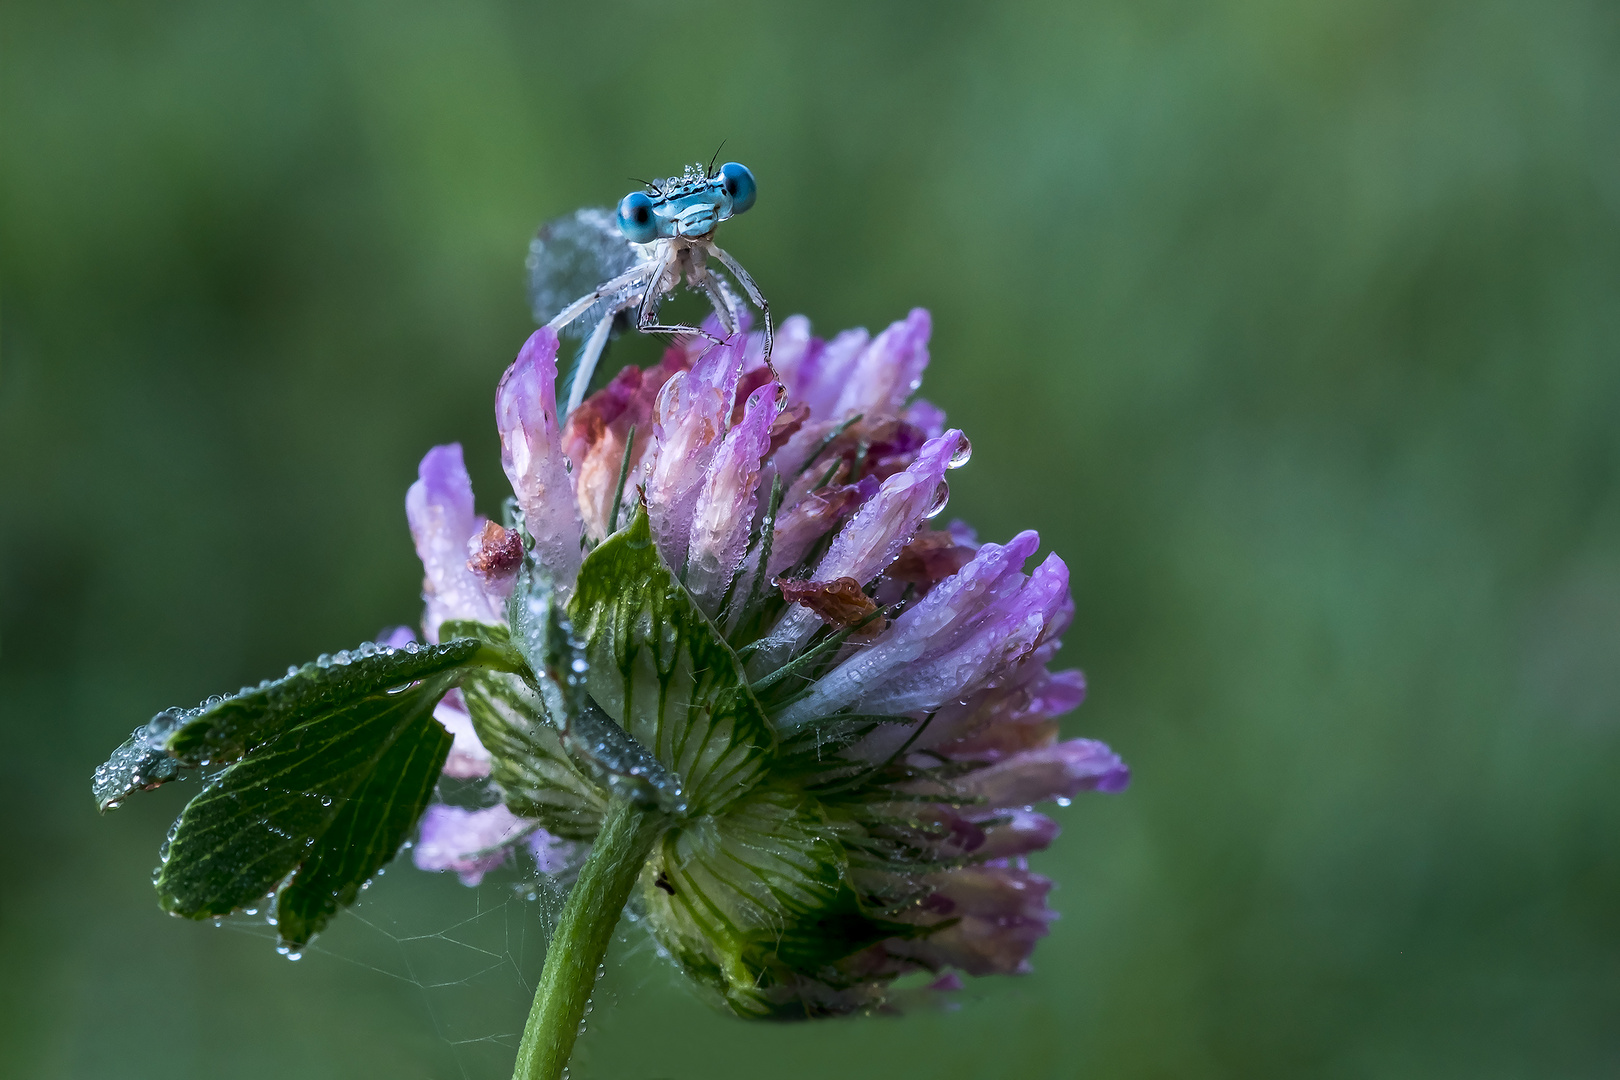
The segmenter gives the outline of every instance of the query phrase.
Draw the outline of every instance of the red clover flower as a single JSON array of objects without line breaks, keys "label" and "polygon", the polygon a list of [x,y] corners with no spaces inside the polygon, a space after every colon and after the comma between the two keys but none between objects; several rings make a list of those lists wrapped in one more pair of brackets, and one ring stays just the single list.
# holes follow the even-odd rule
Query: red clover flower
[{"label": "red clover flower", "polygon": [[[963,524],[933,525],[948,500],[947,473],[968,463],[969,441],[931,404],[913,398],[927,365],[931,318],[921,308],[874,337],[855,329],[821,341],[801,316],[783,322],[768,366],[760,333],[678,338],[652,368],[627,367],[564,420],[556,407],[558,337],[544,327],[530,338],[498,385],[495,413],[512,494],[497,522],[478,516],[459,445],[432,448],[405,502],[424,576],[423,645],[404,630],[192,709],[160,712],[96,772],[95,792],[103,807],[197,767],[220,767],[175,824],[156,881],[162,903],[176,914],[212,918],[273,897],[283,949],[295,954],[417,830],[413,862],[473,884],[519,852],[542,873],[579,875],[556,931],[518,1059],[519,1077],[556,1076],[566,1061],[607,940],[627,903],[697,988],[742,1017],[816,1017],[879,1008],[897,975],[1019,974],[1052,920],[1048,881],[1026,865],[1059,831],[1034,805],[1127,786],[1129,769],[1100,741],[1058,738],[1056,718],[1081,704],[1086,685],[1079,670],[1049,670],[1073,614],[1066,564],[1054,553],[1026,571],[1040,544],[1034,531],[984,544]],[[432,801],[440,773],[463,780],[462,806]]]}]

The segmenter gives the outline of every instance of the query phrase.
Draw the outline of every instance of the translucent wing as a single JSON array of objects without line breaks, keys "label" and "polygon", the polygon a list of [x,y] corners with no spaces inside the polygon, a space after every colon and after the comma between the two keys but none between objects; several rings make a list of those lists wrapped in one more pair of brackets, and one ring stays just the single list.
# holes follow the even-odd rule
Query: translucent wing
[{"label": "translucent wing", "polygon": [[[644,260],[639,247],[627,241],[619,230],[612,212],[601,208],[585,208],[543,224],[531,242],[527,258],[528,292],[533,316],[538,323],[545,324],[569,304]],[[587,336],[605,312],[604,304],[598,304],[563,329],[567,336],[582,337]]]}]

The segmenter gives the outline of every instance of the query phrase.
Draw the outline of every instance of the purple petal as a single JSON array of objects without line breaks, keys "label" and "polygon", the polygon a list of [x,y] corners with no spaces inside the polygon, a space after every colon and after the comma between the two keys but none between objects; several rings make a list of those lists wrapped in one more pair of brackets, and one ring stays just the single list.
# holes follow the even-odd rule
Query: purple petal
[{"label": "purple petal", "polygon": [[473,494],[459,443],[434,447],[421,461],[418,481],[411,486],[406,497],[407,517],[425,573],[423,630],[427,642],[437,642],[440,624],[447,619],[471,619],[492,624],[505,621],[498,605],[484,592],[481,582],[467,567],[467,543],[481,524],[474,513]]},{"label": "purple petal", "polygon": [[986,828],[984,844],[973,853],[976,858],[987,860],[1023,856],[1035,851],[1046,849],[1059,834],[1060,828],[1054,820],[1042,814],[1020,809],[1011,811],[1007,820]]},{"label": "purple petal", "polygon": [[950,461],[962,441],[962,432],[953,430],[924,444],[911,466],[883,482],[878,492],[837,535],[813,577],[823,582],[847,575],[865,584],[893,560],[944,495],[940,488]]},{"label": "purple petal", "polygon": [[462,779],[475,779],[488,776],[491,771],[491,755],[478,738],[471,718],[465,707],[459,691],[452,689],[435,707],[433,716],[452,736],[454,741],[442,771],[445,775]]},{"label": "purple petal", "polygon": [[912,309],[906,319],[895,323],[880,334],[856,359],[833,410],[833,416],[840,419],[859,413],[869,415],[898,413],[908,397],[920,387],[923,372],[929,361],[927,345],[931,332],[931,317],[925,308]]},{"label": "purple petal", "polygon": [[1074,669],[1053,673],[1044,668],[1058,643],[1050,640],[1031,653],[1011,675],[963,699],[945,703],[936,712],[928,730],[915,744],[921,749],[934,749],[950,757],[966,760],[995,761],[1035,745],[1052,726],[1047,722],[1079,706],[1086,690],[1083,674]]},{"label": "purple petal", "polygon": [[1027,871],[998,866],[967,866],[934,876],[936,906],[945,915],[976,916],[995,920],[1028,919],[1049,920],[1051,914],[1044,903],[1052,885],[1050,880]]},{"label": "purple petal", "polygon": [[[968,564],[894,621],[873,643],[824,675],[805,696],[779,713],[777,722],[787,728],[859,703],[864,711],[896,713],[931,708],[956,698],[966,683],[981,678],[995,662],[1007,660],[1007,649],[1026,648],[1039,631],[1039,612],[1017,603],[1026,583],[1020,567],[1039,547],[1039,535],[1027,530],[1005,545],[985,544]],[[898,731],[887,735],[905,739]]]},{"label": "purple petal", "polygon": [[771,580],[799,562],[820,538],[836,526],[839,520],[869,500],[880,488],[879,482],[871,477],[863,477],[858,483],[824,488],[810,494],[779,513],[773,535],[771,555],[767,569],[767,580]]},{"label": "purple petal", "polygon": [[916,399],[901,414],[902,418],[924,431],[929,438],[937,437],[945,432],[946,414],[942,409],[923,399]]},{"label": "purple petal", "polygon": [[952,966],[973,975],[1025,973],[1030,970],[1028,958],[1056,915],[1045,904],[1051,881],[1029,872],[1005,867],[969,866],[935,877],[936,892],[926,904],[932,910],[957,921],[918,939],[886,941],[885,948],[891,954],[909,959],[935,970]]},{"label": "purple petal", "polygon": [[571,589],[581,563],[580,540],[582,526],[562,444],[555,397],[557,337],[552,329],[542,328],[531,335],[499,383],[496,399],[496,416],[502,444],[502,464],[524,515],[526,528],[535,541],[534,554],[565,592]]},{"label": "purple petal", "polygon": [[659,392],[654,415],[655,457],[645,486],[654,539],[669,566],[678,571],[685,565],[694,510],[705,474],[727,429],[744,355],[743,342],[740,337],[732,344],[712,348],[687,372],[674,374]]},{"label": "purple petal", "polygon": [[488,872],[504,864],[510,853],[510,845],[534,827],[534,823],[517,817],[502,804],[480,810],[469,810],[443,804],[430,805],[421,822],[418,840],[412,850],[413,863],[420,869],[434,871],[455,870],[464,885],[476,886]]},{"label": "purple petal", "polygon": [[530,834],[525,842],[533,858],[538,872],[550,875],[561,874],[574,868],[581,859],[581,845],[558,838],[543,828],[537,828]]},{"label": "purple petal", "polygon": [[[892,562],[926,517],[936,510],[943,496],[944,474],[963,437],[961,431],[953,430],[925,444],[909,468],[888,478],[837,534],[812,576],[813,581],[830,581],[847,576],[864,585]],[[816,615],[798,606],[789,608],[763,643],[755,663],[773,666],[796,651],[821,624]]]},{"label": "purple petal", "polygon": [[743,420],[725,436],[709,467],[695,505],[690,534],[686,584],[694,599],[709,614],[713,616],[745,553],[755,509],[761,463],[770,450],[770,428],[776,414],[776,392],[774,386],[764,386],[750,395]]},{"label": "purple petal", "polygon": [[1045,718],[1055,718],[1079,707],[1084,702],[1087,686],[1083,672],[1078,669],[1068,669],[1063,671],[1048,673],[1037,689],[1032,711]]},{"label": "purple petal", "polygon": [[1051,746],[1028,750],[958,778],[956,785],[967,795],[981,798],[988,807],[997,808],[1028,806],[1043,800],[1072,797],[1084,789],[1116,794],[1129,786],[1130,770],[1106,744],[1095,740],[1075,739]]},{"label": "purple petal", "polygon": [[812,419],[823,420],[834,419],[834,410],[850,375],[871,340],[868,331],[859,328],[844,331],[818,350],[813,344],[799,365],[793,382],[788,384],[789,400],[809,405]]}]

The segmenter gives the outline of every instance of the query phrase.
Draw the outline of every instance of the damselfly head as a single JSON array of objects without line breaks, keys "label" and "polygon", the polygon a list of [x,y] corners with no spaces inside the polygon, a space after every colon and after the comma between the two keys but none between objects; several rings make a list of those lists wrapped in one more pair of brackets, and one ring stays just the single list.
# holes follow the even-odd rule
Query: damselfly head
[{"label": "damselfly head", "polygon": [[631,192],[619,204],[616,221],[624,236],[633,243],[647,244],[661,238],[697,239],[709,235],[719,223],[750,208],[756,198],[756,185],[752,172],[739,163],[729,162],[712,174],[701,164],[688,166],[681,175],[648,185],[646,190]]}]

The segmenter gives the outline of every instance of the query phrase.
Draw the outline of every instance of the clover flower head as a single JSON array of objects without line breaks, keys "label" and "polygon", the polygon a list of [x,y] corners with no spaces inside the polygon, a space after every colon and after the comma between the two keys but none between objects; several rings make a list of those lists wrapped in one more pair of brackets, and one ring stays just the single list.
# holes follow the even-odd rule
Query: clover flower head
[{"label": "clover flower head", "polygon": [[501,380],[495,401],[503,464],[514,494],[501,524],[477,516],[459,445],[431,449],[405,502],[425,576],[423,630],[428,643],[467,636],[524,653],[534,672],[474,671],[433,712],[453,738],[443,771],[483,785],[484,807],[430,806],[412,855],[420,868],[455,871],[470,885],[522,848],[543,873],[574,867],[617,797],[658,808],[660,825],[631,896],[652,933],[696,983],[741,1016],[818,1016],[874,1008],[895,976],[926,969],[950,988],[957,976],[1024,972],[1055,914],[1047,903],[1052,882],[1028,869],[1026,857],[1052,843],[1059,826],[1034,805],[1125,788],[1130,771],[1103,743],[1058,739],[1056,719],[1083,700],[1081,672],[1049,668],[1073,614],[1067,567],[1055,553],[1038,562],[1035,532],[982,544],[964,524],[934,525],[948,498],[947,473],[968,463],[969,443],[936,406],[914,398],[929,359],[930,316],[920,308],[874,337],[858,329],[821,341],[799,315],[782,325],[768,366],[760,333],[678,339],[652,368],[627,367],[565,420],[557,415],[555,333],[535,332]]}]

